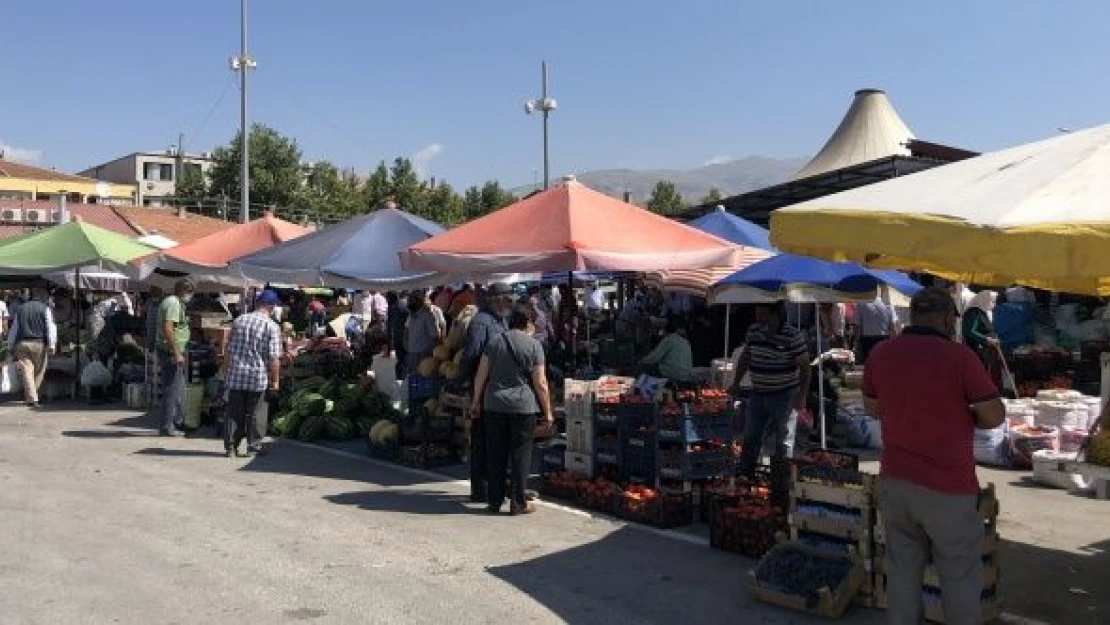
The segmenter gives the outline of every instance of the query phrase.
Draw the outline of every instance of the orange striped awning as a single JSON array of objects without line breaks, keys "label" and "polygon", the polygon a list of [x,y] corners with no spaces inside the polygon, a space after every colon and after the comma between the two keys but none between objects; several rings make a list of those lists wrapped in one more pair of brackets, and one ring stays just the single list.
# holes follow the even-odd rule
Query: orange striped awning
[{"label": "orange striped awning", "polygon": [[644,281],[647,286],[654,287],[666,292],[676,292],[689,294],[702,297],[706,296],[711,286],[717,282],[749,266],[772,256],[772,252],[752,247],[740,246],[741,251],[735,264],[727,266],[717,266],[700,269],[672,270],[645,272]]}]

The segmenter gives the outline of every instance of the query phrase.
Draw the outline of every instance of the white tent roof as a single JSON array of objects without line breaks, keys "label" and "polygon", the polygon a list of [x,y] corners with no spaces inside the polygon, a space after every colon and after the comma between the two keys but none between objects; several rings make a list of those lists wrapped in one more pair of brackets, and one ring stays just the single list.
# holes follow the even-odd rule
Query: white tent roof
[{"label": "white tent roof", "polygon": [[840,124],[821,150],[809,163],[791,177],[793,181],[896,155],[910,155],[905,143],[915,138],[912,132],[894,109],[884,91],[875,89],[864,89],[856,92],[853,102]]}]

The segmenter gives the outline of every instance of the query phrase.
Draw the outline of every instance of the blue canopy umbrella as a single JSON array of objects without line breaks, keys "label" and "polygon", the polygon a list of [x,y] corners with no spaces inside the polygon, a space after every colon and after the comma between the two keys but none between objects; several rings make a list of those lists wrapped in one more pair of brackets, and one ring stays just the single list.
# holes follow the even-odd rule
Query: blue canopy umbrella
[{"label": "blue canopy umbrella", "polygon": [[[781,301],[813,304],[850,301],[871,301],[876,297],[878,288],[884,285],[909,297],[923,288],[901,272],[871,270],[854,263],[839,263],[789,254],[782,254],[754,264],[720,281],[710,291],[710,301],[714,303],[763,303]],[[821,446],[826,447],[826,425],[823,366],[818,355]],[[816,318],[818,338],[820,336],[820,313]]]},{"label": "blue canopy umbrella", "polygon": [[449,282],[450,278],[435,272],[405,270],[401,268],[398,252],[445,230],[438,224],[394,208],[385,208],[328,227],[318,231],[241,258],[232,263],[233,270],[249,278],[263,282],[295,284],[303,286],[328,286],[354,288],[416,288]]},{"label": "blue canopy umbrella", "polygon": [[769,231],[754,223],[727,212],[723,206],[717,206],[716,210],[690,222],[687,225],[737,244],[771,251],[775,251],[769,240]]}]

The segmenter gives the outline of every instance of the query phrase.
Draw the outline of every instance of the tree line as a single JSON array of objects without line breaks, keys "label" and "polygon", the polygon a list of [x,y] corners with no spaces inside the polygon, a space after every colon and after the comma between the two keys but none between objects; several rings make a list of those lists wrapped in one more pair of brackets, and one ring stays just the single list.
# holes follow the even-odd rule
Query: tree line
[{"label": "tree line", "polygon": [[[266,207],[282,218],[325,223],[339,221],[378,209],[390,199],[405,211],[447,226],[452,226],[481,216],[512,203],[515,197],[495,181],[470,187],[459,193],[448,183],[421,180],[409,158],[399,157],[388,164],[382,160],[368,176],[361,176],[352,170],[342,170],[326,160],[305,165],[302,153],[296,141],[263,124],[254,124],[249,135],[250,159],[250,200],[252,213]],[[206,176],[196,168],[184,167],[176,188],[176,200],[182,207],[218,212],[224,207],[238,207],[241,189],[241,140],[238,134],[227,145],[218,147],[213,153],[213,164]]]},{"label": "tree line", "polygon": [[[409,158],[397,157],[390,164],[382,160],[369,175],[361,176],[352,170],[342,170],[326,160],[306,165],[296,141],[263,124],[254,124],[249,135],[250,149],[251,210],[256,213],[265,208],[286,219],[325,223],[331,223],[376,210],[391,200],[405,211],[449,227],[477,218],[512,203],[516,198],[495,180],[457,192],[447,181],[422,181]],[[178,205],[203,212],[217,212],[227,218],[240,199],[241,140],[237,133],[227,145],[215,148],[212,166],[205,176],[198,168],[185,167],[180,174],[176,192]],[[671,181],[658,181],[646,204],[647,209],[663,215],[673,215],[685,210],[688,205]],[[704,205],[719,202],[724,196],[714,187],[699,203]]]}]

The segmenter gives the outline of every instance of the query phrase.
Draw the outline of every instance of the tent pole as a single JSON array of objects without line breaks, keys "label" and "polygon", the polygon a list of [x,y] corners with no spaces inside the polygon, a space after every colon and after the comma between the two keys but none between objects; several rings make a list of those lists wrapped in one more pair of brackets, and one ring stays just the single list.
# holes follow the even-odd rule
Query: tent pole
[{"label": "tent pole", "polygon": [[725,321],[724,354],[724,358],[729,358],[730,330],[731,304],[726,304]]},{"label": "tent pole", "polygon": [[820,303],[815,303],[815,318],[817,353],[817,363],[819,375],[818,383],[819,385],[819,409],[820,427],[821,449],[827,449],[826,430],[826,411],[824,391],[824,380],[823,357],[821,350],[822,342],[820,312]]},{"label": "tent pole", "polygon": [[77,316],[77,328],[75,348],[74,366],[75,384],[79,385],[81,368],[80,362],[81,354],[81,332],[83,329],[83,314],[80,297],[81,289],[81,267],[75,268],[75,289],[74,293]]}]

